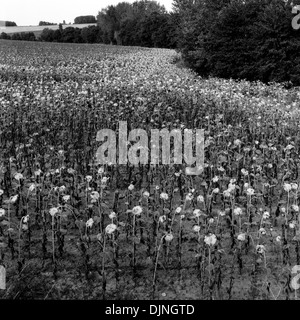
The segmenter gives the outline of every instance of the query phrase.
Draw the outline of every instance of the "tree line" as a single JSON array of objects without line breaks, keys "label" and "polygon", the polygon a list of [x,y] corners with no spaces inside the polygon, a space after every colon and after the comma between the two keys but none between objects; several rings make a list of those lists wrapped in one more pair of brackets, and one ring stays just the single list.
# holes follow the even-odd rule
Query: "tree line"
[{"label": "tree line", "polygon": [[178,47],[181,51],[185,62],[202,76],[209,76],[238,79],[245,79],[253,81],[259,80],[266,83],[271,82],[284,82],[288,85],[300,85],[300,30],[292,28],[292,21],[296,16],[291,12],[297,1],[290,2],[281,0],[196,0],[192,1],[186,0],[174,0],[174,9],[180,19],[178,31]]},{"label": "tree line", "polygon": [[63,28],[60,24],[59,29],[55,30],[50,29],[46,27],[37,38],[33,32],[29,32],[15,33],[11,35],[4,32],[0,34],[0,39],[11,40],[34,41],[54,42],[77,43],[103,43],[102,33],[100,28],[96,26],[91,26],[84,28],[80,29],[80,28],[69,27]]},{"label": "tree line", "polygon": [[[169,13],[157,1],[142,0],[131,3],[123,2],[109,6],[98,13],[97,17],[89,16],[77,17],[74,22],[79,23],[92,23],[97,20],[97,25],[82,29],[70,27],[64,28],[60,25],[58,30],[45,29],[37,40],[46,41],[83,43],[101,43],[131,46],[138,46],[168,48],[176,48],[182,53],[183,61],[203,77],[209,76],[267,82],[284,82],[290,85],[300,85],[300,57],[298,53],[300,48],[300,20],[292,10],[295,5],[300,4],[300,0],[269,0],[173,0],[173,11]],[[12,36],[16,38],[33,39],[32,35]],[[2,33],[1,37],[10,38]],[[292,21],[298,28],[292,27]]]},{"label": "tree line", "polygon": [[164,6],[155,1],[142,0],[144,1],[136,1],[131,4],[126,2],[121,2],[115,6],[111,5],[99,12],[97,18],[98,24],[102,31],[104,43],[108,43],[121,45],[153,47],[170,48],[174,48],[176,45],[176,25],[177,15],[172,13],[167,13]]},{"label": "tree line", "polygon": [[[61,24],[58,30],[52,30],[49,28],[45,28],[42,33],[36,40],[51,42],[88,43],[100,43],[133,46],[158,47],[165,48],[176,48],[176,36],[177,14],[168,13],[165,8],[156,1],[146,0],[139,0],[131,4],[126,2],[122,2],[116,5],[109,6],[98,13],[97,17],[91,16],[85,16],[75,17],[74,24],[93,23],[97,23],[97,26],[92,26],[80,29],[69,26],[63,29]],[[24,40],[28,38],[27,33],[12,36],[2,33],[0,38],[7,39]],[[50,22],[40,21],[39,25],[54,25]]]},{"label": "tree line", "polygon": [[56,25],[57,25],[57,23],[53,23],[44,21],[40,21],[39,24],[39,26]]},{"label": "tree line", "polygon": [[143,0],[132,3],[122,2],[115,6],[111,5],[99,12],[96,18],[92,16],[83,16],[75,18],[74,24],[91,23],[97,23],[97,26],[92,26],[80,29],[71,26],[66,28],[55,30],[45,29],[38,40],[44,41],[57,42],[82,43],[99,43],[132,46],[159,47],[164,48],[176,48],[176,42],[177,14],[167,13],[164,6],[155,1]]},{"label": "tree line", "polygon": [[12,21],[0,21],[0,26],[11,27],[16,26],[18,25],[14,22]]},{"label": "tree line", "polygon": [[0,39],[10,40],[14,40],[31,41],[36,41],[36,38],[34,33],[33,32],[29,32],[15,33],[11,35],[10,35],[6,33],[2,32],[0,35]]}]

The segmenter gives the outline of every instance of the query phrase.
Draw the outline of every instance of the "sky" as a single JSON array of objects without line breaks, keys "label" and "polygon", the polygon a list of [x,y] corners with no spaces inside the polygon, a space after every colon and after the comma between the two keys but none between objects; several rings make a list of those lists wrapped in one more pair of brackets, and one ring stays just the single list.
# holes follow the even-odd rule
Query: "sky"
[{"label": "sky", "polygon": [[[47,0],[49,1],[41,0],[0,0],[0,21],[14,21],[19,26],[27,26],[31,25],[35,26],[38,25],[39,21],[45,21],[55,23],[61,23],[64,21],[74,23],[74,18],[83,15],[92,15],[96,16],[100,10],[110,5],[115,5],[120,2],[125,1],[131,3],[135,0],[85,0],[81,1],[75,0]],[[160,4],[164,5],[167,10],[170,11],[172,7],[172,0],[157,0]]]}]

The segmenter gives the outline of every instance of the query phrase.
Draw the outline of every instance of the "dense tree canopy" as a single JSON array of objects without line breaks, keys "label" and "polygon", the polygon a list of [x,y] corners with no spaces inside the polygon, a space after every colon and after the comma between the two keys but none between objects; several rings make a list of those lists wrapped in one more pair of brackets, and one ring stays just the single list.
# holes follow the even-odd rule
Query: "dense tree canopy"
[{"label": "dense tree canopy", "polygon": [[39,38],[41,41],[50,42],[56,42],[79,43],[103,43],[103,36],[102,38],[103,33],[101,29],[97,26],[90,26],[82,29],[70,27],[63,28],[61,24],[58,30],[52,30],[48,28],[45,28]]},{"label": "dense tree canopy", "polygon": [[12,26],[16,26],[18,25],[14,22],[10,21],[0,21],[0,26],[4,26],[8,27]]},{"label": "dense tree canopy", "polygon": [[[114,6],[112,4],[97,14],[97,19],[93,16],[80,16],[75,18],[74,23],[76,24],[97,23],[97,26],[90,26],[89,28],[77,29],[70,26],[64,29],[60,26],[59,30],[52,30],[46,27],[38,39],[42,41],[58,42],[89,43],[101,43],[122,45],[137,46],[175,48],[176,47],[178,24],[178,13],[167,13],[164,6],[160,5],[157,1],[147,0],[142,0],[131,3],[125,2],[121,2]],[[40,21],[39,25],[54,25],[50,22]],[[21,36],[17,35],[12,38],[20,41]]]},{"label": "dense tree canopy", "polygon": [[95,16],[91,15],[86,15],[88,16],[80,16],[75,18],[74,20],[74,24],[82,24],[95,23],[97,22]]},{"label": "dense tree canopy", "polygon": [[12,34],[11,39],[11,40],[15,40],[30,41],[35,41],[36,39],[36,38],[33,32],[23,32],[21,33],[16,33]]},{"label": "dense tree canopy", "polygon": [[131,4],[123,1],[115,6],[109,6],[100,12],[97,17],[98,23],[104,34],[104,39],[106,43],[140,46],[155,47],[175,47],[174,36],[176,32],[174,29],[174,20],[172,14],[167,13],[164,6],[155,1],[144,0],[142,1],[136,1]]},{"label": "dense tree canopy", "polygon": [[0,35],[0,39],[10,40],[11,38],[12,37],[8,34],[4,32],[3,31]]},{"label": "dense tree canopy", "polygon": [[174,8],[180,18],[178,44],[186,62],[199,73],[204,76],[210,75],[219,77],[254,80],[260,80],[266,82],[278,81],[291,82],[296,85],[300,85],[300,59],[298,54],[300,47],[300,31],[293,29],[291,23],[294,16],[292,12],[292,4],[279,0],[225,0],[221,1],[213,0],[174,0]]},{"label": "dense tree canopy", "polygon": [[44,21],[40,21],[39,24],[39,26],[56,25],[57,25],[57,23],[53,23]]}]

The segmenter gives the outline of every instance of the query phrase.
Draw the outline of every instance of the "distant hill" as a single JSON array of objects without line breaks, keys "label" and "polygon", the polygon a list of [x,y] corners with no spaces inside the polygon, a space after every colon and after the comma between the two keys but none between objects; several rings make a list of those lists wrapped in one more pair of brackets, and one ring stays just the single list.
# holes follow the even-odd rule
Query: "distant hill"
[{"label": "distant hill", "polygon": [[[11,35],[15,33],[29,32],[33,32],[37,38],[38,37],[39,37],[42,32],[45,28],[49,28],[50,29],[55,30],[59,29],[59,25],[38,26],[24,26],[10,27],[6,27],[0,24],[0,35],[3,31],[4,32]],[[89,23],[91,24],[67,24],[63,25],[62,24],[63,28],[71,27],[75,28],[79,28],[81,29],[90,26],[95,26],[98,24],[94,23]]]}]

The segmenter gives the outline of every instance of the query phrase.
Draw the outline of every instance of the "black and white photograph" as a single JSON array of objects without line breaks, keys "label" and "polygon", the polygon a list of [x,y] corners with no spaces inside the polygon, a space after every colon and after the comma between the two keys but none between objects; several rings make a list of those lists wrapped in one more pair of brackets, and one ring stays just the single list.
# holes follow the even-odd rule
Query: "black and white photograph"
[{"label": "black and white photograph", "polygon": [[[159,318],[177,315],[177,318],[201,317],[201,301],[300,300],[300,0],[56,0],[12,0],[0,2],[0,301],[35,301],[102,301],[99,317]],[[212,314],[219,307],[210,304]]]}]

